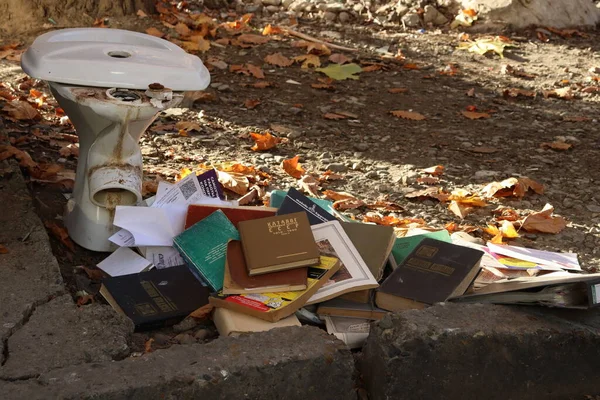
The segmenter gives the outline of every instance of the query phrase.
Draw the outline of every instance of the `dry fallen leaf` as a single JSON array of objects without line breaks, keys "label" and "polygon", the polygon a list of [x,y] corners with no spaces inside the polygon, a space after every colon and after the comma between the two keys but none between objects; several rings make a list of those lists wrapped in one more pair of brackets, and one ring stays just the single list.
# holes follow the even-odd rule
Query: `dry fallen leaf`
[{"label": "dry fallen leaf", "polygon": [[202,128],[199,124],[199,123],[192,121],[180,121],[175,124],[175,128],[178,130],[183,130],[188,132],[191,131],[195,131],[200,132]]},{"label": "dry fallen leaf", "polygon": [[411,199],[419,199],[432,198],[437,200],[441,202],[446,202],[450,194],[443,192],[441,188],[437,187],[431,187],[421,190],[417,190],[406,194],[405,197]]},{"label": "dry fallen leaf", "polygon": [[59,225],[54,221],[45,221],[44,225],[45,225],[56,238],[71,251],[74,252],[75,250],[75,245],[71,240],[68,233],[65,228]]},{"label": "dry fallen leaf", "polygon": [[340,53],[334,53],[336,54],[331,54],[328,59],[331,62],[339,64],[343,64],[351,62],[351,59]]},{"label": "dry fallen leaf", "polygon": [[153,343],[155,339],[154,338],[150,338],[145,342],[144,347],[144,353],[150,353],[153,351],[152,346]]},{"label": "dry fallen leaf", "polygon": [[353,209],[366,205],[363,201],[358,199],[354,196],[348,193],[344,192],[336,192],[332,190],[327,190],[322,193],[327,199],[334,200],[333,208],[337,210]]},{"label": "dry fallen leaf", "polygon": [[503,244],[503,237],[502,233],[496,226],[488,224],[486,228],[483,228],[484,231],[490,235],[494,237],[489,241],[494,244]]},{"label": "dry fallen leaf", "polygon": [[445,167],[442,165],[434,165],[436,166],[429,167],[421,170],[422,173],[431,174],[429,175],[436,176],[443,175]]},{"label": "dry fallen leaf", "polygon": [[268,150],[275,147],[278,143],[282,142],[280,138],[273,136],[268,132],[264,134],[254,133],[250,133],[251,138],[255,141],[254,147],[250,148],[254,151],[261,151]]},{"label": "dry fallen leaf", "polygon": [[270,24],[269,24],[263,29],[262,34],[263,35],[267,36],[268,35],[273,35],[280,34],[284,33],[284,30],[281,28],[277,26],[273,26]]},{"label": "dry fallen leaf", "polygon": [[331,54],[331,51],[327,45],[323,43],[318,43],[302,40],[291,43],[293,47],[306,48],[306,52],[310,54],[321,55],[325,55],[327,56]]},{"label": "dry fallen leaf", "polygon": [[308,193],[312,196],[316,198],[320,198],[322,196],[319,192],[319,180],[308,174],[303,176],[299,181],[299,185],[301,189],[302,189]]},{"label": "dry fallen leaf", "polygon": [[[94,303],[95,300],[93,295],[87,294],[83,295],[79,295],[77,298],[76,302],[77,306],[81,306],[86,305],[92,303]],[[87,292],[82,292],[85,293]]]},{"label": "dry fallen leaf", "polygon": [[42,118],[38,111],[26,101],[14,101],[7,104],[3,107],[3,111],[6,111],[10,117],[19,120],[37,120]]},{"label": "dry fallen leaf", "polygon": [[9,252],[9,251],[5,246],[1,245],[0,246],[0,254],[8,254]]},{"label": "dry fallen leaf", "polygon": [[295,156],[294,158],[288,159],[283,160],[282,165],[283,169],[291,176],[297,179],[301,178],[301,176],[305,174],[306,171],[303,169],[299,163],[299,156]]},{"label": "dry fallen leaf", "polygon": [[246,64],[246,66],[248,70],[255,78],[260,79],[264,79],[265,77],[263,70],[259,67],[252,64]]},{"label": "dry fallen leaf", "polygon": [[268,42],[272,39],[260,35],[252,34],[242,34],[237,37],[237,38],[240,42],[257,45],[259,44],[263,44]]},{"label": "dry fallen leaf", "polygon": [[224,188],[229,190],[241,196],[245,195],[248,191],[250,183],[248,179],[245,175],[239,173],[216,170],[217,172],[219,182],[222,184]]},{"label": "dry fallen leaf", "polygon": [[543,194],[544,190],[543,185],[526,177],[520,178],[509,178],[499,182],[492,182],[487,185],[481,190],[481,194],[485,197],[489,198],[494,197],[503,197],[514,196],[520,198],[522,198],[527,192],[530,189],[539,194]]},{"label": "dry fallen leaf", "polygon": [[508,238],[518,238],[519,236],[512,222],[507,220],[503,220],[499,229],[499,230],[502,234],[503,237]]},{"label": "dry fallen leaf", "polygon": [[463,116],[464,116],[469,119],[477,119],[490,118],[490,114],[481,112],[469,111],[462,111]]},{"label": "dry fallen leaf", "polygon": [[303,69],[307,69],[310,67],[316,68],[320,67],[321,64],[319,56],[311,54],[306,54],[308,55],[302,55],[294,57],[293,60],[297,62],[302,62],[302,64],[301,68]]},{"label": "dry fallen leaf", "polygon": [[214,306],[210,304],[207,304],[203,306],[190,313],[188,317],[190,317],[196,319],[206,319],[210,314],[214,308]]},{"label": "dry fallen leaf", "polygon": [[344,115],[336,113],[327,113],[323,115],[323,118],[331,120],[334,120],[347,119],[348,117]]},{"label": "dry fallen leaf", "polygon": [[158,37],[161,38],[165,36],[165,34],[158,29],[154,27],[153,27],[146,29],[146,33],[152,36]]},{"label": "dry fallen leaf", "polygon": [[513,222],[517,221],[521,218],[520,217],[516,210],[512,208],[504,206],[499,206],[494,210],[492,212],[495,216],[495,220],[500,221],[504,220],[513,221]]},{"label": "dry fallen leaf", "polygon": [[286,57],[281,53],[274,53],[276,54],[271,54],[266,56],[264,60],[266,63],[277,66],[282,67],[287,67],[292,65],[294,61]]},{"label": "dry fallen leaf", "polygon": [[68,156],[78,157],[79,155],[79,147],[75,144],[70,144],[64,147],[63,147],[59,150],[59,154],[63,157],[70,157]]},{"label": "dry fallen leaf", "polygon": [[509,89],[505,89],[503,92],[503,96],[506,97],[516,98],[519,97],[529,97],[533,98],[537,95],[535,91],[519,89],[515,88],[511,88]]},{"label": "dry fallen leaf", "polygon": [[418,218],[403,218],[401,219],[390,215],[386,216],[374,215],[368,215],[364,215],[363,222],[369,222],[381,225],[397,227],[405,227],[409,226],[420,227],[425,227],[426,225],[425,220]]},{"label": "dry fallen leaf", "polygon": [[322,177],[319,178],[319,181],[328,181],[344,179],[344,176],[340,174],[337,174],[331,171],[332,170],[327,170],[327,171],[323,173]]},{"label": "dry fallen leaf", "polygon": [[573,99],[574,97],[573,93],[570,87],[563,87],[565,88],[561,88],[552,90],[542,91],[544,98],[547,98],[551,97],[569,100]]},{"label": "dry fallen leaf", "polygon": [[406,111],[400,110],[396,110],[394,111],[390,111],[391,114],[396,117],[404,119],[413,120],[423,120],[427,118],[423,115],[417,112]]},{"label": "dry fallen leaf", "polygon": [[558,233],[566,227],[567,223],[563,217],[557,216],[553,216],[554,208],[551,204],[546,204],[541,212],[533,212],[525,218],[521,224],[521,229],[531,232],[554,233]]},{"label": "dry fallen leaf", "polygon": [[548,148],[550,149],[563,151],[565,150],[569,150],[573,145],[569,143],[557,141],[553,142],[544,142],[540,144],[540,147],[544,148]]},{"label": "dry fallen leaf", "polygon": [[470,213],[474,211],[474,208],[469,206],[464,205],[460,203],[455,200],[452,200],[449,205],[448,208],[450,211],[460,218],[463,219]]},{"label": "dry fallen leaf", "polygon": [[421,178],[417,178],[416,182],[419,184],[428,185],[432,185],[436,184],[440,182],[440,178],[436,177],[419,177]]},{"label": "dry fallen leaf", "polygon": [[499,151],[498,149],[492,147],[480,146],[475,146],[468,149],[468,150],[475,153],[488,154],[490,154],[495,153]]},{"label": "dry fallen leaf", "polygon": [[24,168],[28,169],[30,171],[34,170],[38,168],[38,164],[33,160],[29,154],[13,146],[7,145],[0,145],[0,162],[11,157],[15,157],[19,161],[19,165]]},{"label": "dry fallen leaf", "polygon": [[185,24],[181,22],[180,22],[174,28],[177,33],[182,36],[189,36],[191,31],[189,27]]},{"label": "dry fallen leaf", "polygon": [[408,92],[408,89],[406,88],[390,88],[389,87],[388,92],[394,94],[404,93]]},{"label": "dry fallen leaf", "polygon": [[82,265],[74,267],[77,270],[83,270],[90,279],[94,281],[101,281],[107,277],[107,276],[102,270],[98,269],[92,269]]},{"label": "dry fallen leaf", "polygon": [[249,99],[244,102],[244,106],[248,109],[253,109],[258,106],[262,102],[258,99]]},{"label": "dry fallen leaf", "polygon": [[404,207],[403,207],[398,204],[394,202],[381,200],[379,200],[374,203],[369,204],[365,204],[367,208],[385,211],[404,211]]},{"label": "dry fallen leaf", "polygon": [[471,225],[465,225],[459,224],[455,222],[450,222],[445,225],[444,228],[445,229],[450,233],[457,232],[466,232],[468,233],[473,232],[478,230],[479,228],[476,227]]},{"label": "dry fallen leaf", "polygon": [[266,81],[259,81],[252,84],[247,85],[255,88],[264,89],[264,88],[273,86],[270,82]]}]

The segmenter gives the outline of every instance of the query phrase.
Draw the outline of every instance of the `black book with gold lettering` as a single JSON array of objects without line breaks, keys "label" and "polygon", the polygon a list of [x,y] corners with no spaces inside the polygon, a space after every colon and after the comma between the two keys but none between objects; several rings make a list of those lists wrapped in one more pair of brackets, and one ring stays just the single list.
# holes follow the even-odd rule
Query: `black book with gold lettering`
[{"label": "black book with gold lettering", "polygon": [[444,301],[464,294],[481,269],[480,262],[483,252],[478,250],[433,239],[425,238],[417,246],[390,275],[382,284],[376,295],[376,302],[378,307],[391,311],[414,308],[421,308],[425,305]]},{"label": "black book with gold lettering", "polygon": [[177,266],[169,268],[153,270],[135,274],[112,277],[103,280],[100,292],[111,306],[118,312],[130,318],[134,323],[136,331],[147,330],[175,324],[179,322],[193,311],[208,303],[209,289],[198,280],[186,266]]}]

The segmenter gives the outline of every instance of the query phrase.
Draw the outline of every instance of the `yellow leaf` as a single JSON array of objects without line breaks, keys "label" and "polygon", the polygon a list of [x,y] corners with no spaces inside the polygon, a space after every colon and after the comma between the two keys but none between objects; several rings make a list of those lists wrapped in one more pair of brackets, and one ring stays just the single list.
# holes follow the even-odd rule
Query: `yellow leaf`
[{"label": "yellow leaf", "polygon": [[400,110],[396,110],[394,111],[390,111],[391,114],[396,117],[404,119],[413,120],[423,120],[427,118],[423,115],[417,112],[406,111]]},{"label": "yellow leaf", "polygon": [[290,159],[283,160],[282,165],[283,169],[291,176],[297,179],[301,178],[302,175],[305,174],[305,170],[301,166],[299,163],[299,156],[296,156]]},{"label": "yellow leaf", "polygon": [[273,35],[280,34],[284,33],[283,29],[277,26],[273,26],[270,24],[269,24],[263,29],[262,34],[263,35]]},{"label": "yellow leaf", "polygon": [[501,225],[499,229],[502,234],[503,237],[510,238],[518,238],[519,236],[512,222],[507,220],[503,220]]}]

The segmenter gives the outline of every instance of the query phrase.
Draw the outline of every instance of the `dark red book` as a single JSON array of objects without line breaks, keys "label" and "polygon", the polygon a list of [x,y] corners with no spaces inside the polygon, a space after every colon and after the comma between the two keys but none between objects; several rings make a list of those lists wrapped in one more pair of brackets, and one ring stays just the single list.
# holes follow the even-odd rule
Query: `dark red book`
[{"label": "dark red book", "polygon": [[193,204],[188,206],[188,210],[185,225],[185,230],[203,219],[212,213],[217,210],[221,210],[237,229],[239,222],[243,221],[269,217],[273,216],[277,213],[277,208],[253,206],[239,206],[235,207],[231,206],[213,205],[203,205]]}]

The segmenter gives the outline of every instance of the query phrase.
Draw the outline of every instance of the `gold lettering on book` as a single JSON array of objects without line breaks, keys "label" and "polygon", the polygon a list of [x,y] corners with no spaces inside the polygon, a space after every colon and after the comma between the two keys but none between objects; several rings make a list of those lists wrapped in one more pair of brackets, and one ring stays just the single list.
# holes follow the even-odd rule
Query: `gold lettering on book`
[{"label": "gold lettering on book", "polygon": [[420,257],[426,258],[430,258],[434,257],[438,250],[436,247],[423,245],[419,247],[415,254]]},{"label": "gold lettering on book", "polygon": [[269,233],[277,235],[283,235],[281,236],[287,235],[298,230],[299,224],[296,218],[289,218],[285,219],[271,222],[268,222],[268,227]]},{"label": "gold lettering on book", "polygon": [[455,268],[445,265],[431,262],[414,257],[411,257],[405,261],[405,267],[423,271],[437,273],[442,275],[449,276],[453,274],[455,270]]},{"label": "gold lettering on book", "polygon": [[[171,312],[177,310],[177,306],[160,292],[156,287],[153,282],[149,281],[141,281],[140,283],[142,287],[151,298],[158,308],[164,313]],[[142,315],[149,315],[156,314],[156,310],[148,303],[143,303],[145,304],[136,305],[136,309],[139,309]],[[152,308],[152,312],[150,314],[150,308]]]}]

